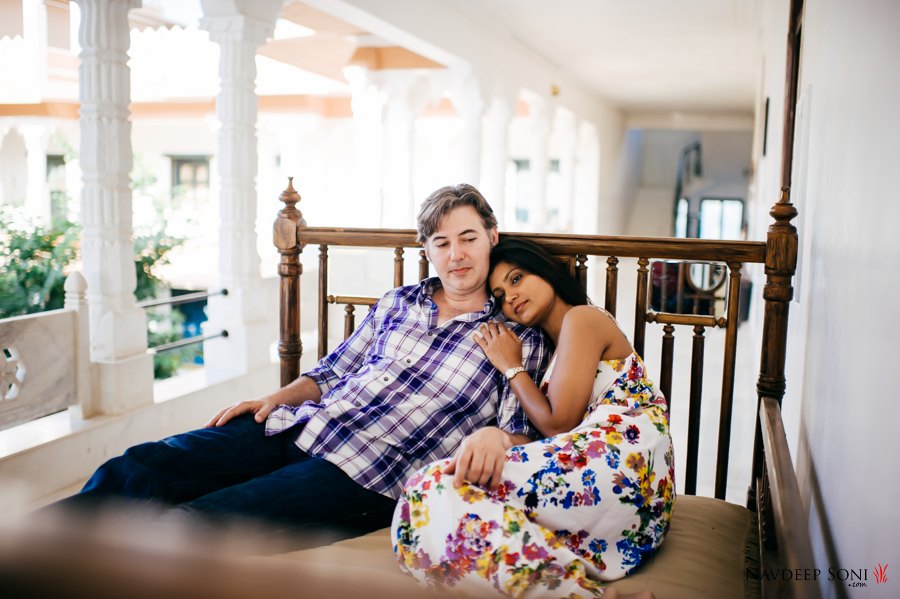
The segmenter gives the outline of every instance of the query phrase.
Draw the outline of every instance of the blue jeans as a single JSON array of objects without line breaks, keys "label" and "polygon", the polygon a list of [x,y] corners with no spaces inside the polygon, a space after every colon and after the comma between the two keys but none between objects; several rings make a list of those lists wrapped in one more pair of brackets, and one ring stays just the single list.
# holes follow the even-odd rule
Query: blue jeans
[{"label": "blue jeans", "polygon": [[291,531],[331,531],[338,537],[354,536],[390,525],[395,500],[365,488],[350,479],[340,468],[321,458],[312,457],[297,447],[294,441],[299,433],[299,426],[267,438],[263,426],[248,415],[236,418],[222,427],[204,428],[132,447],[123,454],[104,463],[92,476],[79,494],[60,502],[63,507],[92,508],[110,499],[123,498],[161,503],[213,520],[241,517],[265,521],[268,526]]}]

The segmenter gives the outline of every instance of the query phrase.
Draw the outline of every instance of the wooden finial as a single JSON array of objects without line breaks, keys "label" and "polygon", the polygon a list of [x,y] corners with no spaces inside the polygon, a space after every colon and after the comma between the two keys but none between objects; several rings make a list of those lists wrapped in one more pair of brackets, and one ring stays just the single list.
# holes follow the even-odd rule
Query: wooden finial
[{"label": "wooden finial", "polygon": [[291,251],[299,246],[297,237],[298,231],[306,226],[306,222],[303,218],[301,211],[296,206],[301,198],[300,194],[295,190],[292,184],[293,177],[288,177],[288,186],[280,195],[279,199],[286,205],[279,211],[274,224],[274,242],[279,251]]},{"label": "wooden finial", "polygon": [[785,186],[781,188],[781,195],[779,200],[775,203],[770,211],[770,216],[777,221],[771,225],[775,227],[782,227],[787,226],[793,228],[790,223],[798,214],[798,212],[790,200],[790,187]]},{"label": "wooden finial", "polygon": [[299,226],[304,227],[306,223],[302,216],[301,212],[296,206],[301,199],[300,194],[293,188],[293,177],[289,175],[287,188],[281,193],[279,199],[286,205],[283,209],[279,211],[279,217],[286,217],[293,221]]}]

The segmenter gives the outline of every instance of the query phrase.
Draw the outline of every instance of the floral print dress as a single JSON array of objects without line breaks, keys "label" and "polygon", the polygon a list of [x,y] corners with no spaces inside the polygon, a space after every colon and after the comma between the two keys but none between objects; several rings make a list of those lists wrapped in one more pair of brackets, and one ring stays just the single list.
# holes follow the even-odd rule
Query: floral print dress
[{"label": "floral print dress", "polygon": [[[573,597],[603,595],[603,581],[619,579],[634,569],[660,545],[669,527],[675,494],[673,452],[665,400],[647,377],[642,359],[635,352],[623,359],[599,362],[592,394],[584,419],[574,430],[508,450],[501,485],[493,492],[469,483],[455,490],[451,477],[440,472],[447,460],[436,462],[418,471],[406,484],[396,509],[391,532],[394,550],[402,569],[426,586],[453,587],[481,595],[489,591],[509,596]],[[540,386],[545,392],[556,360],[550,365]]]}]

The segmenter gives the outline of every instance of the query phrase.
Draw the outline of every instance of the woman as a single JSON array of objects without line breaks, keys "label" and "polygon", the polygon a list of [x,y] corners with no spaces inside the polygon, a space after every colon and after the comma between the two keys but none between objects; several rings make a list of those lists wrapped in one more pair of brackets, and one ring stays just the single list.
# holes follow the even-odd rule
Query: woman
[{"label": "woman", "polygon": [[547,438],[513,448],[506,453],[501,475],[484,488],[468,483],[454,489],[445,473],[452,460],[429,465],[409,479],[395,513],[393,527],[394,548],[402,568],[424,584],[496,591],[515,597],[531,590],[538,596],[603,595],[603,582],[624,577],[660,545],[668,529],[674,500],[674,460],[665,399],[648,379],[642,362],[610,314],[592,305],[578,283],[539,246],[524,240],[504,239],[492,251],[489,287],[507,319],[529,326],[540,326],[553,341],[557,350],[539,387],[523,372],[513,374],[521,364],[520,340],[502,324],[484,325],[476,340],[499,372],[513,375],[509,382],[532,422]]}]

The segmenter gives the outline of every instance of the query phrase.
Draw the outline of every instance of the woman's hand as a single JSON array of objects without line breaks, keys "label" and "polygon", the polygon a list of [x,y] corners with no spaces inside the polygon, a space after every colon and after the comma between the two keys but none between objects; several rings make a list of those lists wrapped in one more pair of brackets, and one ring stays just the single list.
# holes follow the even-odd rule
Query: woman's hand
[{"label": "woman's hand", "polygon": [[492,321],[481,325],[480,329],[474,333],[475,342],[481,347],[491,364],[502,373],[511,368],[522,366],[522,343],[516,334],[511,331],[503,324]]}]

